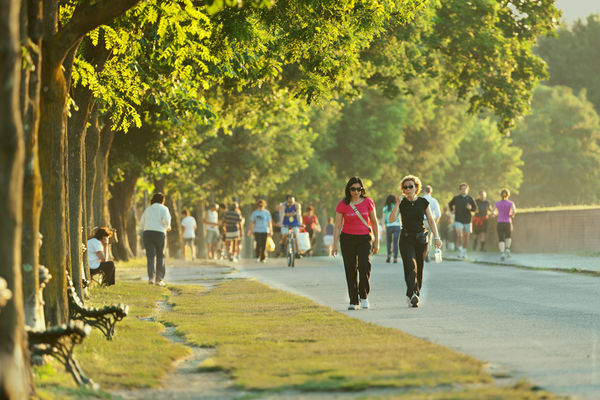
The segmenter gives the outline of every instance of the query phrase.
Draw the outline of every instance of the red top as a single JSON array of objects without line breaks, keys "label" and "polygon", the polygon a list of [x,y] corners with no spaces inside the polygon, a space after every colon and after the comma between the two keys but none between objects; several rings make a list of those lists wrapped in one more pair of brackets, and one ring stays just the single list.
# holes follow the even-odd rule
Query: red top
[{"label": "red top", "polygon": [[303,218],[303,224],[305,225],[306,229],[309,229],[314,230],[315,225],[318,220],[316,215],[308,216],[309,215],[304,215]]},{"label": "red top", "polygon": [[[336,207],[336,213],[339,213],[343,215],[343,223],[342,232],[354,235],[367,235],[370,233],[367,227],[356,214],[350,205],[341,200]],[[369,217],[369,212],[375,209],[375,206],[373,202],[370,198],[364,198],[361,202],[355,205],[365,221],[372,226],[372,222]]]}]

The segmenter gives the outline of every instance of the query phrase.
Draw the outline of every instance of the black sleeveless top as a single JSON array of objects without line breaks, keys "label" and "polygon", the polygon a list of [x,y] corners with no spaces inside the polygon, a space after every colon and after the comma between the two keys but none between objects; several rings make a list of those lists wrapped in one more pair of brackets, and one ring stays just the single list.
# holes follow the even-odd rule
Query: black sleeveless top
[{"label": "black sleeveless top", "polygon": [[398,207],[401,215],[402,227],[403,231],[413,234],[419,233],[425,231],[424,221],[425,213],[429,203],[425,198],[419,197],[414,201],[409,201],[405,196]]}]

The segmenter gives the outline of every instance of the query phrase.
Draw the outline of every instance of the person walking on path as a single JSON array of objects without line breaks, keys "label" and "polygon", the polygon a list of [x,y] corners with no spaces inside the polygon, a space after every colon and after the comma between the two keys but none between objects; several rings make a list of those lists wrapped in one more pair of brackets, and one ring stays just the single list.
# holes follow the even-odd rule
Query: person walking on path
[{"label": "person walking on path", "polygon": [[242,217],[238,211],[238,206],[236,202],[233,202],[225,213],[223,219],[223,223],[225,227],[225,245],[226,251],[229,261],[238,261],[237,251],[239,244],[239,239],[243,231],[242,224]]},{"label": "person walking on path", "polygon": [[[427,185],[423,188],[424,194],[422,197],[426,199],[429,203],[432,214],[441,237],[441,233],[439,227],[439,223],[442,214],[438,200],[432,196],[433,190],[432,185]],[[433,240],[433,234],[431,229],[427,221],[425,221],[425,227],[429,231],[428,244]],[[429,250],[425,259],[426,262],[429,262]]]},{"label": "person walking on path", "polygon": [[383,208],[384,227],[386,233],[387,245],[387,253],[386,262],[389,263],[391,259],[393,250],[393,262],[398,263],[398,248],[399,236],[401,228],[401,223],[399,215],[394,221],[390,221],[389,217],[394,207],[396,197],[391,194],[387,196],[385,204]]},{"label": "person walking on path", "polygon": [[250,219],[250,225],[247,233],[249,237],[254,233],[255,247],[255,254],[258,262],[265,262],[266,258],[266,243],[268,235],[272,235],[273,230],[272,227],[272,220],[270,212],[266,208],[266,200],[260,199],[257,203],[257,209],[252,212]]},{"label": "person walking on path", "polygon": [[166,241],[166,233],[171,230],[171,216],[168,209],[165,205],[165,195],[159,192],[154,194],[151,199],[151,205],[146,208],[140,220],[140,229],[143,233],[143,241],[146,251],[148,276],[149,284],[155,283],[159,286],[165,286],[164,279],[166,271],[164,257],[164,253]]},{"label": "person walking on path", "polygon": [[307,207],[307,210],[302,220],[306,231],[309,235],[311,249],[306,252],[307,255],[313,255],[314,251],[315,237],[315,233],[316,233],[321,231],[321,227],[319,223],[318,218],[314,213],[314,207],[311,205]]},{"label": "person walking on path", "polygon": [[195,218],[189,214],[189,210],[185,209],[181,212],[183,217],[181,222],[183,243],[184,243],[183,253],[184,255],[184,259],[186,259],[186,251],[189,246],[191,252],[191,256],[192,260],[196,258],[195,236],[195,232],[197,228],[197,224]]},{"label": "person walking on path", "polygon": [[208,259],[217,259],[217,251],[221,235],[219,231],[219,218],[218,211],[219,207],[217,203],[210,204],[210,208],[207,212],[204,221],[205,226],[206,224],[206,234],[205,239],[207,255]]},{"label": "person walking on path", "polygon": [[434,217],[427,199],[417,196],[421,188],[421,182],[419,178],[410,174],[403,178],[401,182],[403,197],[399,195],[389,219],[394,220],[400,213],[402,222],[402,227],[399,244],[404,268],[404,275],[407,289],[406,294],[409,306],[418,307],[423,277],[424,260],[428,250],[428,233],[425,228],[424,220],[425,216],[434,235],[435,247],[440,249],[442,244]]},{"label": "person walking on path", "polygon": [[450,211],[454,214],[455,218],[454,224],[456,233],[456,239],[458,247],[458,258],[467,258],[467,249],[469,240],[469,236],[472,230],[471,220],[472,212],[476,210],[476,204],[471,196],[468,195],[469,189],[469,185],[463,182],[459,186],[459,194],[454,197],[448,204]]},{"label": "person walking on path", "polygon": [[510,191],[505,188],[501,190],[501,196],[502,200],[497,201],[493,211],[494,215],[497,215],[497,230],[499,242],[498,246],[501,254],[501,261],[505,261],[505,258],[510,257],[510,249],[512,241],[511,236],[513,228],[512,223],[512,219],[516,214],[516,208],[514,202],[507,199],[510,197]]},{"label": "person walking on path", "polygon": [[323,237],[323,243],[326,249],[326,253],[327,255],[331,254],[331,252],[333,244],[334,228],[335,228],[334,222],[334,218],[329,216],[328,223],[325,228],[325,233]]},{"label": "person walking on path", "polygon": [[345,197],[337,204],[334,232],[334,239],[331,254],[334,258],[337,254],[337,246],[339,241],[343,259],[350,303],[348,310],[358,310],[360,306],[365,309],[369,308],[368,296],[370,291],[369,281],[371,270],[370,253],[376,254],[379,246],[379,231],[374,202],[366,196],[366,192],[361,179],[355,176],[349,179],[345,187]]},{"label": "person walking on path", "polygon": [[481,190],[479,193],[479,197],[476,201],[477,211],[472,220],[473,228],[473,250],[477,251],[478,240],[480,244],[480,251],[485,252],[486,233],[487,233],[489,218],[489,213],[492,209],[490,202],[487,199],[487,194],[485,190]]},{"label": "person walking on path", "polygon": [[115,267],[114,262],[107,259],[107,253],[108,239],[112,236],[112,232],[106,228],[102,227],[98,227],[94,233],[94,236],[87,241],[88,261],[91,275],[103,274],[102,284],[106,286],[110,286],[115,284]]}]

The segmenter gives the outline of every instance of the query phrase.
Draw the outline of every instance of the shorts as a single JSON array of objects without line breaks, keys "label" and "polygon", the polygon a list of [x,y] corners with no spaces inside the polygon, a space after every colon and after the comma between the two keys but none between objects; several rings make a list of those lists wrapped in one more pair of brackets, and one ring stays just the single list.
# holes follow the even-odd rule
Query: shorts
[{"label": "shorts", "polygon": [[183,238],[184,246],[187,245],[193,246],[194,244],[195,238]]},{"label": "shorts", "polygon": [[477,235],[482,233],[486,233],[487,231],[489,218],[481,217],[474,216],[472,222],[473,234]]},{"label": "shorts", "polygon": [[226,240],[240,239],[240,232],[238,231],[235,231],[231,232],[226,232],[226,236],[225,234]]},{"label": "shorts", "polygon": [[[282,225],[281,230],[282,235],[287,235],[289,230],[290,226],[283,226]],[[292,231],[294,234],[298,234],[300,230],[301,229],[297,226],[291,226],[292,230]]]},{"label": "shorts", "polygon": [[333,235],[325,235],[323,238],[323,242],[325,246],[332,246],[333,244]]},{"label": "shorts", "polygon": [[220,238],[220,235],[218,231],[216,230],[211,230],[207,229],[206,231],[205,240],[206,243],[213,244],[218,242]]},{"label": "shorts", "polygon": [[512,227],[512,223],[508,222],[498,222],[497,225],[497,229],[498,237],[500,242],[504,242],[506,238],[511,238]]},{"label": "shorts", "polygon": [[455,229],[458,230],[462,230],[466,233],[471,233],[472,231],[472,227],[471,223],[466,223],[456,222],[455,220],[454,225]]}]

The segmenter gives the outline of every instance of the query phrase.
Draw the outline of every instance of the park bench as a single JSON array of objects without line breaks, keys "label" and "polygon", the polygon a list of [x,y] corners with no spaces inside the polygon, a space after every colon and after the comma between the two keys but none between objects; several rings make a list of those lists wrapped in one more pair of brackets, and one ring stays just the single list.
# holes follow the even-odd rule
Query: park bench
[{"label": "park bench", "polygon": [[44,330],[35,330],[29,327],[26,327],[29,349],[32,357],[32,361],[45,355],[49,355],[53,357],[63,364],[65,368],[73,377],[79,385],[95,387],[95,383],[85,375],[74,356],[73,355],[74,347],[83,341],[83,339],[89,335],[91,328],[80,321],[70,321],[69,323],[51,327]]},{"label": "park bench", "polygon": [[116,323],[128,315],[129,306],[122,304],[105,306],[100,308],[84,306],[79,297],[72,283],[71,278],[67,275],[68,286],[69,319],[82,321],[101,330],[108,341],[113,339]]}]

